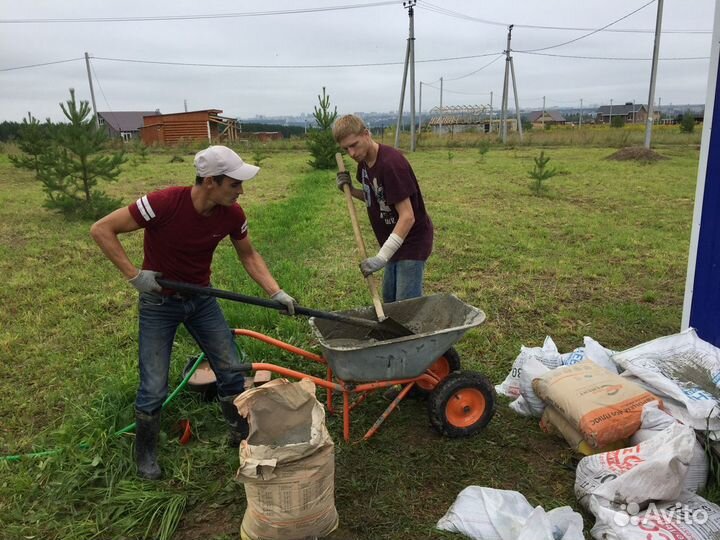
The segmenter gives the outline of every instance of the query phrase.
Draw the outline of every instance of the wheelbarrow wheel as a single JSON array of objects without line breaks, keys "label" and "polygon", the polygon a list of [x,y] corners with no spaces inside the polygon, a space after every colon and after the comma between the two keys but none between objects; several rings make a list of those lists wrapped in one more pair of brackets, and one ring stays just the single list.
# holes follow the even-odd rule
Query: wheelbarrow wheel
[{"label": "wheelbarrow wheel", "polygon": [[495,413],[496,397],[494,388],[490,381],[483,375],[477,372],[468,371],[452,372],[441,382],[437,386],[430,396],[428,407],[430,421],[434,429],[442,435],[452,438],[465,437],[475,435],[487,426]]},{"label": "wheelbarrow wheel", "polygon": [[[451,347],[430,366],[427,370],[440,381],[444,380],[450,373],[461,370],[461,360],[459,355],[455,349]],[[407,396],[418,399],[427,399],[434,389],[436,385],[432,385],[425,381],[417,381]]]}]

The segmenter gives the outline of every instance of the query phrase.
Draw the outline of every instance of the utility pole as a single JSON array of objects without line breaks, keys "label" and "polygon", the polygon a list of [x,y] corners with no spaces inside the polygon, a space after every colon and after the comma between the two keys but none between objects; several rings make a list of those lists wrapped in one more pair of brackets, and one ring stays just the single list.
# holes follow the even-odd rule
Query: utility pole
[{"label": "utility pole", "polygon": [[579,127],[582,128],[583,109],[583,100],[581,97],[580,102],[580,112],[579,123]]},{"label": "utility pole", "polygon": [[411,151],[415,151],[415,95],[414,82],[415,78],[414,61],[414,10],[417,0],[408,0],[403,2],[403,7],[408,9],[409,23],[409,36],[407,40],[406,52],[398,118],[394,144],[395,148],[399,148],[400,131],[402,123],[404,98],[405,94],[408,70],[410,67],[411,89],[411,112],[410,137]]},{"label": "utility pole", "polygon": [[439,111],[440,115],[439,120],[439,135],[442,135],[443,113],[443,77],[440,77],[440,102]]},{"label": "utility pole", "polygon": [[613,100],[611,97],[610,102],[610,109],[609,122],[612,127],[612,120],[613,104]]},{"label": "utility pole", "polygon": [[493,91],[491,91],[490,94],[490,117],[489,132],[492,133],[493,119]]},{"label": "utility pole", "polygon": [[545,126],[544,120],[546,107],[546,103],[545,102],[546,98],[547,97],[543,96],[543,106],[541,120],[543,130]]},{"label": "utility pole", "polygon": [[635,108],[635,100],[633,100],[632,105],[632,123],[634,124],[636,123]]},{"label": "utility pole", "polygon": [[418,118],[418,126],[417,131],[420,132],[422,131],[422,87],[423,83],[421,80],[419,83],[419,97]]},{"label": "utility pole", "polygon": [[187,100],[185,98],[184,103],[184,112],[188,112],[187,104]]},{"label": "utility pole", "polygon": [[658,98],[658,106],[659,120],[662,120],[662,112],[661,105],[662,97]]},{"label": "utility pole", "polygon": [[92,105],[97,127],[100,127],[99,117],[97,113],[96,105],[92,80],[88,52],[84,52],[88,78]]},{"label": "utility pole", "polygon": [[658,0],[654,45],[650,84],[648,103],[648,115],[646,123],[646,129],[644,147],[649,150],[651,142],[652,130],[654,112],[653,107],[657,70],[659,51],[662,22],[663,0]]},{"label": "utility pole", "polygon": [[511,33],[514,25],[508,25],[507,46],[505,51],[506,57],[506,62],[504,78],[501,119],[502,129],[502,142],[507,143],[507,119],[508,91],[509,77],[512,76],[512,80],[517,120],[517,127],[520,139],[522,142],[522,128],[518,97],[517,92],[516,81],[513,62],[511,54]]}]

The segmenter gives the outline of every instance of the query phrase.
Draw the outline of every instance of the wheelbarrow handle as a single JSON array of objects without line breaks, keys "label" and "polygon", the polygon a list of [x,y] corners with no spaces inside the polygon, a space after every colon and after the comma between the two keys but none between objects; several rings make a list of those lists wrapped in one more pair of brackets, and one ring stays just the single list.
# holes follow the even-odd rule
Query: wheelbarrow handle
[{"label": "wheelbarrow handle", "polygon": [[[287,311],[286,305],[276,301],[237,293],[209,287],[205,287],[161,278],[156,278],[157,283],[164,288],[173,290],[178,292],[215,297],[273,309],[280,311]],[[379,324],[374,321],[351,316],[317,310],[295,305],[295,312],[296,314],[341,322],[353,325],[376,329]]]}]

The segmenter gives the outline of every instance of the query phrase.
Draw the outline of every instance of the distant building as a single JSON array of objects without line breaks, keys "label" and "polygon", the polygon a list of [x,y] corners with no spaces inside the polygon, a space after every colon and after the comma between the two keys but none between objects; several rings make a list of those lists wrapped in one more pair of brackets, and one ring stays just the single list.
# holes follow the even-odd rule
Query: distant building
[{"label": "distant building", "polygon": [[[607,124],[611,123],[613,117],[622,117],[625,124],[645,124],[647,120],[648,114],[647,107],[643,104],[634,104],[631,102],[627,102],[623,105],[608,105],[599,107],[596,113],[596,123],[603,124]],[[653,113],[653,121],[658,122],[660,118],[660,113],[656,110]]]},{"label": "distant building", "polygon": [[154,114],[143,117],[144,124],[141,130],[141,136],[144,143],[148,145],[156,144],[163,145],[175,145],[184,141],[201,141],[212,144],[236,141],[241,129],[236,119],[220,116],[223,110],[215,109],[167,114]]},{"label": "distant building", "polygon": [[[428,125],[434,134],[457,133],[469,131],[482,132],[486,133],[491,132],[498,132],[500,129],[500,120],[492,116],[490,108],[485,106],[472,105],[474,106],[455,106],[435,107],[430,110],[431,118]],[[508,118],[508,129],[511,131],[517,130],[517,124],[514,119]]]},{"label": "distant building", "polygon": [[281,140],[284,138],[282,133],[278,131],[265,131],[261,132],[249,132],[244,134],[260,142],[265,142],[275,140]]},{"label": "distant building", "polygon": [[155,115],[160,113],[159,109],[154,111],[120,111],[98,112],[98,121],[101,127],[105,127],[110,138],[120,138],[125,142],[138,138],[141,129],[143,125],[143,117],[147,115]]},{"label": "distant building", "polygon": [[563,125],[567,123],[566,119],[558,111],[549,111],[534,111],[527,114],[526,117],[527,121],[533,125],[533,127],[542,127],[548,125]]}]

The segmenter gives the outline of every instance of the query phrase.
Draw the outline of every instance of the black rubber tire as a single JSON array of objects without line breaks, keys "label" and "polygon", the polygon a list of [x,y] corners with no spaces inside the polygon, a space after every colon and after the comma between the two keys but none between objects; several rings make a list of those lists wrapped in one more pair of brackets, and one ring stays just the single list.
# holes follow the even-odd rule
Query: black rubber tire
[{"label": "black rubber tire", "polygon": [[[439,434],[451,438],[468,437],[477,434],[486,427],[494,415],[496,407],[496,395],[494,387],[490,381],[481,373],[470,371],[460,371],[452,373],[442,381],[438,385],[431,394],[428,403],[428,411],[431,425]],[[476,419],[472,420],[473,414],[469,416],[472,423],[465,425],[458,425],[448,418],[447,413],[448,402],[453,398],[462,399],[460,393],[465,390],[471,391],[473,395],[473,400],[480,397],[477,393],[481,394],[484,402],[483,410],[467,411],[479,415]]]},{"label": "black rubber tire", "polygon": [[[444,358],[448,361],[449,373],[461,370],[461,360],[459,355],[455,349],[451,347],[437,359]],[[427,399],[433,391],[422,388],[416,383],[408,394],[408,397],[416,399]]]}]

